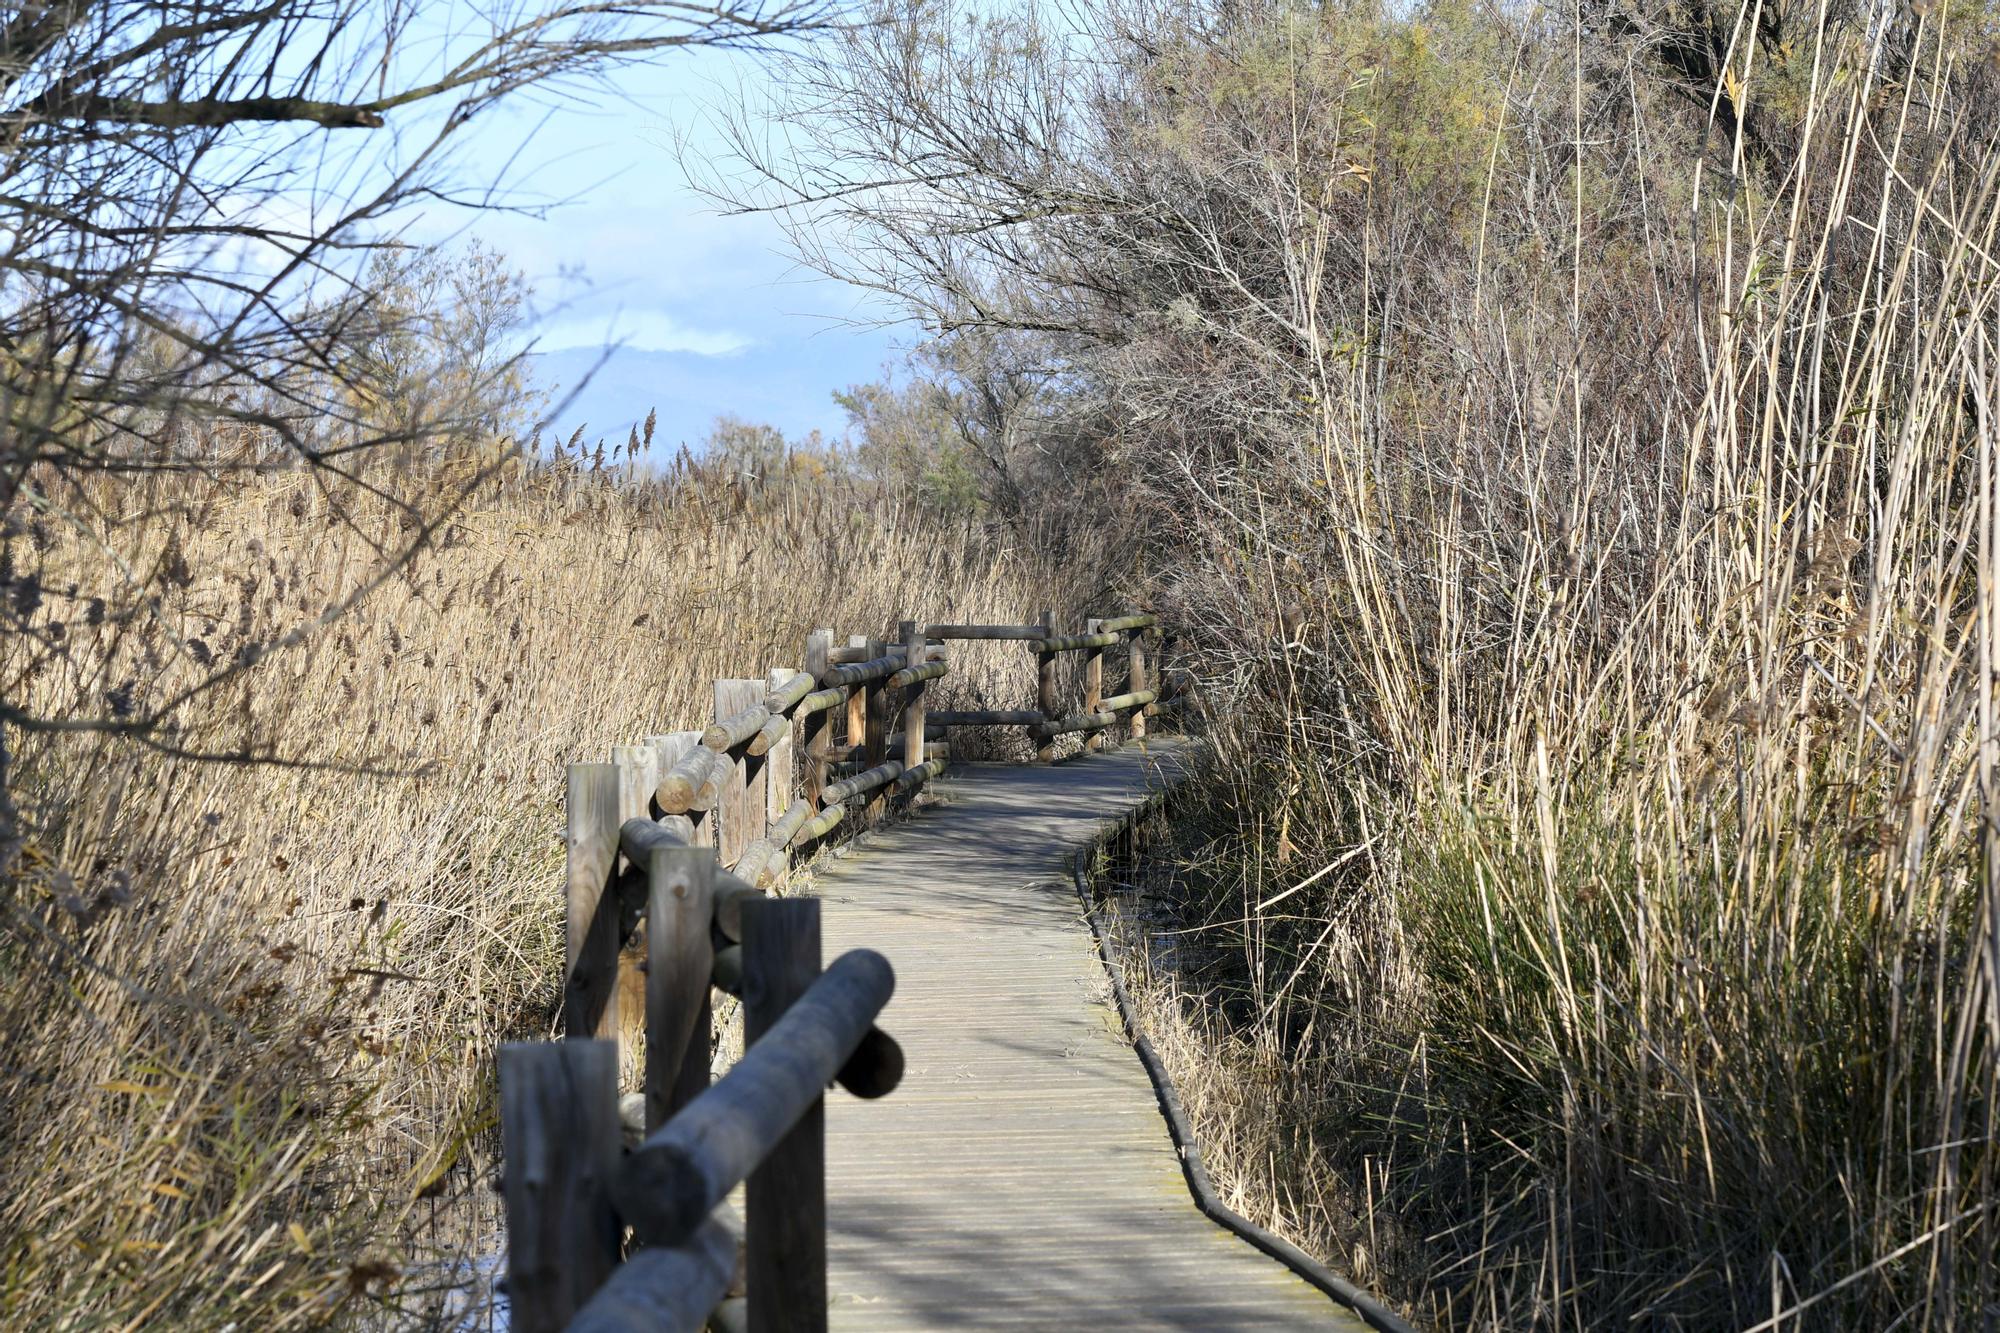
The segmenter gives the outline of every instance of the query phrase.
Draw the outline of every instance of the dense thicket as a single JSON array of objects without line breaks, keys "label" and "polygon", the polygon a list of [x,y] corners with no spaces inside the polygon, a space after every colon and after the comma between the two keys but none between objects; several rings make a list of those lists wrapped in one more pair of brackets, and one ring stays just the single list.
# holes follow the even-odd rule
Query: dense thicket
[{"label": "dense thicket", "polygon": [[836,59],[793,67],[779,108],[789,135],[745,135],[734,201],[784,209],[807,258],[899,298],[952,349],[961,423],[994,473],[992,494],[1054,544],[1104,524],[1145,534],[1143,593],[1179,628],[1228,760],[1183,878],[1183,983],[1255,1115],[1233,1114],[1285,1223],[1349,1260],[1364,1237],[1392,1288],[1454,1326],[1955,1327],[1996,1317],[1996,1044],[2000,1044],[2000,872],[1994,868],[1996,556],[1996,61],[1985,8],[1588,5],[1578,10],[1272,3],[1099,6],[1075,24],[910,5],[851,35]]}]

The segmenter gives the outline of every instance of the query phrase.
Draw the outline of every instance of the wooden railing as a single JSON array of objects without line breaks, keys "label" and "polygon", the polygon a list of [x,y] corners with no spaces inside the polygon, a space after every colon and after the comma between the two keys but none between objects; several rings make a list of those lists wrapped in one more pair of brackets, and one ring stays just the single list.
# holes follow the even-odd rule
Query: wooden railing
[{"label": "wooden railing", "polygon": [[[841,830],[865,828],[946,770],[953,727],[1025,727],[1046,762],[1062,734],[1081,733],[1089,750],[1121,723],[1142,738],[1157,695],[1148,683],[1146,614],[1088,621],[1081,635],[1058,635],[1047,612],[1033,625],[900,624],[895,642],[859,635],[838,648],[829,629],[808,635],[803,668],[716,682],[713,724],[614,747],[610,763],[572,764],[568,775],[567,954],[560,1043],[510,1043],[499,1052],[504,1189],[509,1241],[507,1289],[511,1330],[697,1330],[711,1323],[763,1330],[824,1330],[827,1305],[822,1091],[832,1082],[865,1099],[893,1092],[904,1069],[898,1044],[873,1025],[895,985],[890,963],[872,950],[852,950],[821,971],[819,902],[775,897],[798,855]],[[931,711],[929,684],[948,675],[951,640],[1021,640],[1033,657],[1037,709]],[[714,992],[740,999],[744,1055],[711,1086]],[[1081,711],[1059,707],[1057,659],[1083,653]],[[1122,693],[1104,695],[1104,656],[1122,648],[1128,668]],[[723,1200],[745,1186],[745,1223],[740,1233]]]}]

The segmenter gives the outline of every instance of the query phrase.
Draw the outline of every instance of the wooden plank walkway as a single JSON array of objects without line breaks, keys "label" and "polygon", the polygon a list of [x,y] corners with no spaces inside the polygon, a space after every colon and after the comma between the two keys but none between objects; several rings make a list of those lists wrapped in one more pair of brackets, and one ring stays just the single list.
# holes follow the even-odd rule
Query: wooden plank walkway
[{"label": "wooden plank walkway", "polygon": [[818,873],[827,957],[866,944],[892,959],[899,984],[880,1023],[904,1045],[909,1071],[895,1095],[865,1104],[836,1093],[827,1099],[831,1318],[834,1329],[1091,1328],[1366,1328],[1362,1322],[1280,1264],[1204,1217],[1194,1206],[1149,1079],[1124,1036],[1064,861],[1103,822],[1139,801],[1171,752],[1155,748],[1153,761],[1131,748],[1048,767],[971,767],[947,789],[953,804],[886,832]]}]

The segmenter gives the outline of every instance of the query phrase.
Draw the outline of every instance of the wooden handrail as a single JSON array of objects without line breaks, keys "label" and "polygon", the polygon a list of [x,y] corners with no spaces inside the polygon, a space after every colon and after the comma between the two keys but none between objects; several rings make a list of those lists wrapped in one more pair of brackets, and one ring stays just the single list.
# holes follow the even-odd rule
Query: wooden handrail
[{"label": "wooden handrail", "polygon": [[737,748],[759,734],[771,716],[770,712],[761,702],[744,708],[728,717],[709,726],[702,734],[702,745],[719,754]]},{"label": "wooden handrail", "polygon": [[[606,1333],[645,1328],[698,1329],[713,1316],[734,1268],[738,1231],[716,1213],[721,1198],[747,1177],[749,1301],[760,1327],[823,1331],[826,1319],[824,1169],[820,1100],[830,1081],[862,1098],[889,1094],[903,1077],[902,1047],[873,1024],[895,984],[887,959],[859,949],[820,973],[817,900],[766,896],[783,885],[795,855],[838,830],[866,826],[949,771],[951,727],[1022,726],[1049,760],[1061,735],[1083,733],[1087,750],[1119,724],[1138,739],[1160,699],[1145,658],[1148,613],[1088,621],[1084,634],[1061,635],[1046,610],[1035,624],[897,624],[895,639],[857,636],[838,649],[829,629],[808,636],[803,670],[781,667],[764,678],[718,681],[709,725],[613,748],[613,763],[571,766],[564,1042],[508,1045],[500,1058],[513,1329],[529,1333],[569,1326]],[[930,695],[953,671],[944,640],[1022,641],[1035,654],[1035,708],[931,709]],[[644,1142],[621,1159],[617,1102],[620,1041],[634,1049],[644,1007]],[[741,998],[745,1055],[711,1086],[711,1000],[716,991]],[[1059,708],[1058,656],[1081,651],[1082,711]],[[1122,693],[1104,695],[1104,652],[1125,644],[1131,657]],[[619,1237],[632,1225],[640,1247],[621,1261]],[[834,758],[848,758],[849,775],[829,781]]]},{"label": "wooden handrail", "polygon": [[823,793],[823,800],[830,804],[847,800],[855,796],[874,791],[901,776],[906,768],[901,760],[891,760],[876,766],[854,776],[830,785]]},{"label": "wooden handrail", "polygon": [[948,670],[947,664],[942,662],[930,662],[919,666],[904,668],[886,678],[884,689],[903,689],[915,684],[939,678],[945,675]]},{"label": "wooden handrail", "polygon": [[855,685],[884,678],[901,669],[902,663],[897,659],[884,655],[853,664],[833,667],[823,674],[821,683],[826,686]]},{"label": "wooden handrail", "polygon": [[1052,737],[1063,734],[1098,731],[1116,725],[1119,720],[1116,714],[1107,712],[1073,714],[1057,719],[1036,724],[1030,728],[1032,734],[1039,737]]},{"label": "wooden handrail", "polygon": [[[894,991],[894,972],[887,960],[871,950],[854,950],[837,960],[747,1049],[737,1065],[625,1158],[613,1188],[619,1213],[647,1244],[677,1245],[693,1234],[717,1204],[745,1179],[821,1094],[852,1054]],[[763,914],[773,907],[817,906],[816,900],[794,900],[782,904],[762,903],[752,917],[752,946]],[[745,991],[754,984],[746,965]]]},{"label": "wooden handrail", "polygon": [[954,624],[929,625],[924,632],[932,639],[988,640],[1038,640],[1045,636],[1045,627],[1041,625]]},{"label": "wooden handrail", "polygon": [[1119,635],[1114,633],[1092,633],[1039,640],[1033,646],[1038,653],[1059,653],[1099,649],[1116,646],[1122,641]]},{"label": "wooden handrail", "polygon": [[698,1333],[726,1293],[736,1270],[740,1233],[720,1217],[711,1217],[681,1246],[641,1249],[625,1260],[568,1325],[568,1333]]},{"label": "wooden handrail", "polygon": [[1142,708],[1157,701],[1156,691],[1144,689],[1125,694],[1103,698],[1098,701],[1098,712],[1116,712]]}]

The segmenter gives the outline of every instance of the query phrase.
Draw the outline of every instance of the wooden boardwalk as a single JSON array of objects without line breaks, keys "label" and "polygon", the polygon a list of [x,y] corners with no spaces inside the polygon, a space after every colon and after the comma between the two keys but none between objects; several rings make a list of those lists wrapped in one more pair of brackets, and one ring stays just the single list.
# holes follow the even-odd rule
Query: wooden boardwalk
[{"label": "wooden boardwalk", "polygon": [[1196,1210],[1149,1079],[1123,1033],[1064,859],[1103,823],[1139,801],[1156,778],[1145,756],[1129,748],[1050,767],[969,767],[950,784],[951,806],[883,833],[817,874],[828,960],[850,947],[875,947],[894,961],[898,988],[880,1023],[905,1046],[909,1070],[894,1096],[865,1104],[836,1093],[827,1100],[831,1325],[848,1329],[1077,1328],[1366,1328],[1357,1316]]}]

